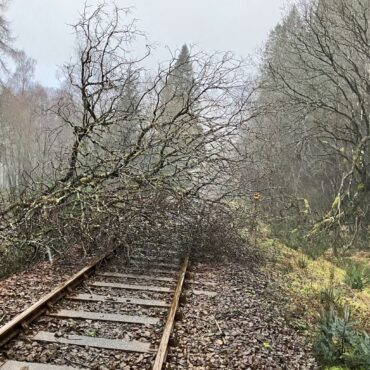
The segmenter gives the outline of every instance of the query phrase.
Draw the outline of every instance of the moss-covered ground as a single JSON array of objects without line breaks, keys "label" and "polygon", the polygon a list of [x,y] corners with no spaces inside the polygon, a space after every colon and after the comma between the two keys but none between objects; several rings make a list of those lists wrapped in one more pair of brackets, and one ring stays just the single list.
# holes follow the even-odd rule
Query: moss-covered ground
[{"label": "moss-covered ground", "polygon": [[346,263],[323,256],[316,259],[312,259],[300,251],[289,248],[277,239],[265,238],[259,240],[259,245],[267,259],[265,268],[274,278],[283,289],[287,296],[289,304],[287,312],[287,319],[293,327],[306,332],[307,336],[314,336],[320,317],[323,295],[327,289],[332,287],[339,307],[347,305],[351,308],[353,321],[358,330],[363,330],[370,332],[370,283],[367,279],[362,290],[351,288],[346,281],[346,267],[350,263],[354,262],[365,270],[370,268],[370,259],[368,255],[359,253],[347,259]]}]

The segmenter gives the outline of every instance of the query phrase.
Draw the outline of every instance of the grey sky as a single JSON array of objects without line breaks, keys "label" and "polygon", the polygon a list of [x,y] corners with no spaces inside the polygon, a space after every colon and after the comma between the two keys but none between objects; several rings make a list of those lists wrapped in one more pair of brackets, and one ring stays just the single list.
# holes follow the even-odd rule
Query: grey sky
[{"label": "grey sky", "polygon": [[[230,50],[241,56],[247,56],[255,51],[267,37],[268,33],[280,19],[285,0],[115,0],[121,7],[134,6],[133,16],[138,19],[138,28],[146,32],[150,41],[160,43],[157,52],[157,59],[168,59],[168,52],[166,46],[172,49],[180,48],[183,43],[197,44],[199,49],[210,51],[226,51]],[[57,67],[68,61],[73,49],[73,39],[70,28],[66,23],[72,23],[77,19],[78,11],[82,9],[84,0],[11,0],[7,16],[16,39],[16,46],[24,50],[30,56],[36,59],[38,63],[36,73],[37,80],[46,85],[53,86],[57,85],[56,75]],[[99,3],[99,0],[90,0],[89,4]]]}]

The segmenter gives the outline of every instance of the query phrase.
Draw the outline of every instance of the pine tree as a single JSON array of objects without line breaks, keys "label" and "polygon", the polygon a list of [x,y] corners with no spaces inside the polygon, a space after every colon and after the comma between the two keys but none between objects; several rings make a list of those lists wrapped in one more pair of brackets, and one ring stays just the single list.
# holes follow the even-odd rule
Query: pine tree
[{"label": "pine tree", "polygon": [[179,96],[183,96],[184,94],[188,94],[191,87],[192,82],[193,78],[193,71],[190,56],[189,49],[185,43],[182,47],[181,51],[177,60],[174,68],[172,82],[175,87],[177,91]]},{"label": "pine tree", "polygon": [[193,81],[193,70],[191,62],[191,58],[188,47],[184,43],[174,66],[169,71],[164,93],[164,97],[163,102],[166,106],[167,115],[170,115],[182,108],[190,97],[191,89]]},{"label": "pine tree", "polygon": [[[197,113],[197,106],[194,102],[194,98],[196,91],[196,83],[193,70],[190,52],[186,44],[184,43],[173,67],[169,68],[165,86],[162,97],[162,118],[163,124],[158,134],[167,140],[167,147],[164,151],[167,156],[168,165],[163,172],[167,175],[178,172],[182,172],[185,168],[189,169],[194,161],[194,157],[189,157],[190,153],[196,151],[200,152],[199,141],[203,133]],[[183,174],[184,180],[179,183],[186,188],[189,183],[189,179],[192,175],[185,170]]]}]

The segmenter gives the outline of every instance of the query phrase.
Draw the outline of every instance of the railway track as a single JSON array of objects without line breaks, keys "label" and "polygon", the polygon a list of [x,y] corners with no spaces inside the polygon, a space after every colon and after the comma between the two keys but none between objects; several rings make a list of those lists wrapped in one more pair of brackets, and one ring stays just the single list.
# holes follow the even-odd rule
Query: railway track
[{"label": "railway track", "polygon": [[[93,262],[56,289],[41,299],[0,329],[0,370],[54,370],[91,369],[152,369],[159,370],[164,368],[170,344],[175,345],[175,340],[171,337],[176,319],[181,319],[180,302],[185,303],[184,287],[189,288],[193,282],[186,278],[189,264],[188,253],[179,250],[168,252],[138,250],[130,259],[129,266],[124,255],[111,253]],[[212,292],[194,290],[195,294],[212,294]]]}]

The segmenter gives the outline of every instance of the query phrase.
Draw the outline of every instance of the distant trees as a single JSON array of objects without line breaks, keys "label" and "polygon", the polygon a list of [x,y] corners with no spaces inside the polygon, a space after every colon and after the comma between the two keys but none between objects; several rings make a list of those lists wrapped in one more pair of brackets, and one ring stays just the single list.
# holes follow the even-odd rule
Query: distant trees
[{"label": "distant trees", "polygon": [[[369,122],[369,38],[370,34],[368,20],[370,2],[366,0],[341,0],[337,1],[307,1],[292,7],[290,12],[271,34],[262,58],[258,105],[263,116],[253,127],[257,140],[254,157],[256,170],[262,180],[259,186],[266,186],[275,200],[281,198],[281,209],[297,209],[299,214],[305,211],[304,198],[310,206],[313,218],[318,219],[310,235],[322,230],[335,230],[337,234],[357,236],[359,232],[364,236],[367,232],[369,216],[369,171],[370,167]],[[351,236],[345,244],[353,241]]]},{"label": "distant trees", "polygon": [[[13,40],[9,26],[9,25],[4,15],[6,8],[7,0],[1,0],[0,3],[0,71],[1,75],[8,72],[7,62],[9,57],[14,57],[17,53],[12,44]],[[3,77],[2,75],[0,81],[3,82]]]},{"label": "distant trees", "polygon": [[52,93],[34,82],[34,70],[36,62],[27,56],[24,51],[16,50],[13,46],[13,41],[9,27],[4,15],[6,8],[6,1],[0,1],[0,8],[0,136],[1,140],[0,147],[0,192],[9,189],[15,194],[25,188],[36,174],[41,175],[50,164],[45,164],[55,158],[55,154],[58,149],[57,140],[55,136],[56,122],[46,111],[51,102]]},{"label": "distant trees", "polygon": [[9,189],[16,192],[20,191],[32,181],[32,177],[39,176],[46,173],[46,168],[50,168],[51,162],[55,160],[60,147],[61,142],[58,137],[59,133],[58,127],[59,123],[47,110],[52,103],[53,97],[52,92],[35,83],[33,78],[35,61],[27,57],[24,52],[19,52],[15,58],[16,66],[15,71],[8,74],[8,80],[3,84],[0,94],[0,132],[2,145],[0,147],[0,188]]},{"label": "distant trees", "polygon": [[9,80],[7,84],[13,91],[21,95],[25,95],[27,91],[33,87],[34,83],[33,79],[34,79],[35,68],[36,62],[34,59],[30,58],[26,55],[24,51],[18,51],[15,60],[15,69],[14,73],[10,74]]}]

